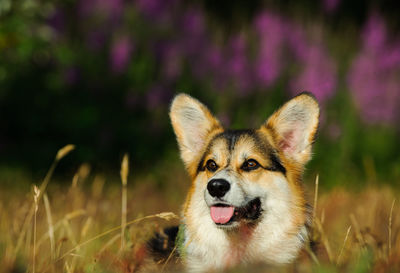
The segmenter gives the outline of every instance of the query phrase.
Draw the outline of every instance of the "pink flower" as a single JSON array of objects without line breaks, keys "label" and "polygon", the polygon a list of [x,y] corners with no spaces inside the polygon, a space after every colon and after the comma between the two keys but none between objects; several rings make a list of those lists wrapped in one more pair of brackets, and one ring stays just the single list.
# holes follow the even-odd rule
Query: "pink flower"
[{"label": "pink flower", "polygon": [[302,91],[310,91],[315,95],[319,102],[324,103],[328,99],[332,97],[335,91],[336,85],[336,66],[334,62],[326,53],[321,46],[314,45],[307,49],[307,52],[304,52],[306,57],[301,64],[302,70],[298,76],[291,81],[290,86],[292,93],[296,94]]},{"label": "pink flower", "polygon": [[162,61],[163,65],[162,70],[163,75],[167,80],[172,81],[178,78],[181,72],[182,60],[180,53],[180,49],[178,45],[171,43],[164,48],[163,52]]},{"label": "pink flower", "polygon": [[348,79],[349,86],[353,94],[355,102],[361,113],[362,118],[369,123],[380,123],[395,124],[400,113],[399,109],[400,105],[400,43],[391,43],[387,38],[387,30],[383,19],[373,13],[364,28],[362,37],[363,45],[360,53],[354,60],[351,66]]},{"label": "pink flower", "polygon": [[324,10],[328,12],[328,13],[332,13],[337,10],[338,7],[340,3],[340,0],[323,0],[323,6]]},{"label": "pink flower", "polygon": [[225,69],[230,80],[238,89],[239,93],[243,94],[248,92],[251,87],[251,79],[250,72],[249,59],[247,55],[247,46],[246,41],[243,36],[237,36],[232,38],[228,47],[228,52],[225,65]]},{"label": "pink flower", "polygon": [[382,50],[386,42],[387,38],[387,33],[386,26],[384,21],[381,17],[376,14],[372,14],[368,20],[366,25],[363,30],[362,35],[362,39],[364,43],[364,48],[365,50],[374,51],[378,51]]},{"label": "pink flower", "polygon": [[257,59],[255,62],[255,76],[258,83],[263,87],[269,87],[279,76],[282,68],[283,58],[283,51],[285,40],[285,25],[279,16],[266,12],[265,12],[257,16],[254,24],[259,38],[259,51]]},{"label": "pink flower", "polygon": [[122,37],[118,39],[117,39],[112,46],[110,56],[111,67],[114,72],[117,73],[121,73],[125,69],[128,64],[130,60],[131,54],[133,50],[133,45],[131,41],[128,37]]}]

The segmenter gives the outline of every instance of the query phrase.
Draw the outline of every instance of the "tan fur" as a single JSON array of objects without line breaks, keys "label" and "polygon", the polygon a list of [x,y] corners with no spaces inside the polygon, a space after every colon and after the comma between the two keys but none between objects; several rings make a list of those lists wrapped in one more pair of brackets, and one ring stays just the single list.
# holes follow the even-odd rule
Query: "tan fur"
[{"label": "tan fur", "polygon": [[[180,145],[181,155],[190,175],[193,176],[196,168],[192,163],[196,161],[201,155],[206,143],[216,134],[224,130],[223,129],[219,122],[210,112],[205,106],[198,101],[184,94],[181,94],[176,96],[171,106],[170,115],[171,122]],[[197,129],[201,129],[202,132],[198,136],[199,142],[203,144],[198,150],[194,150],[189,147],[185,135],[185,130],[195,130]],[[197,123],[202,128],[186,128],[182,125],[185,121],[182,119],[193,120],[195,119],[198,118]],[[192,115],[195,110],[203,115],[197,117]]]},{"label": "tan fur", "polygon": [[[318,126],[319,110],[317,102],[308,94],[299,95],[285,104],[268,119],[260,128],[249,133],[238,133],[238,139],[230,140],[222,134],[224,130],[218,121],[203,104],[187,95],[180,94],[173,101],[170,114],[181,152],[181,156],[192,179],[192,183],[186,199],[183,211],[183,223],[185,227],[185,264],[191,272],[203,272],[209,270],[229,267],[239,263],[262,262],[276,264],[292,262],[307,238],[306,228],[309,215],[307,209],[301,178],[304,170],[304,165],[311,157],[311,146]],[[209,204],[214,198],[207,193],[207,185],[212,178],[223,178],[230,182],[231,188],[224,198],[235,207],[241,206],[247,199],[257,197],[262,201],[262,215],[255,223],[239,220],[230,230],[219,227],[211,220]],[[263,167],[250,171],[245,171],[241,168],[245,161],[251,159],[255,160]],[[271,153],[275,153],[286,170],[284,173],[271,169],[276,162],[271,162]],[[214,160],[219,167],[215,173],[202,166],[210,159]]]}]

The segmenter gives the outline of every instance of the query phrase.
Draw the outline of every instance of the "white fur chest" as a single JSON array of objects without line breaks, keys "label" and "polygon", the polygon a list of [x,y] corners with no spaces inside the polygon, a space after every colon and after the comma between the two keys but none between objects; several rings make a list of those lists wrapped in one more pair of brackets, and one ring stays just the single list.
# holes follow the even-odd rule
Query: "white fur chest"
[{"label": "white fur chest", "polygon": [[[283,231],[285,230],[269,232],[262,229],[258,229],[245,231],[233,231],[238,234],[232,234],[228,235],[226,231],[210,226],[203,225],[201,229],[201,234],[198,233],[192,234],[185,230],[185,263],[189,272],[203,272],[218,269],[228,268],[243,263],[257,263],[284,264],[293,261],[304,243],[300,234],[288,234]],[[305,232],[304,226],[300,232]]]}]

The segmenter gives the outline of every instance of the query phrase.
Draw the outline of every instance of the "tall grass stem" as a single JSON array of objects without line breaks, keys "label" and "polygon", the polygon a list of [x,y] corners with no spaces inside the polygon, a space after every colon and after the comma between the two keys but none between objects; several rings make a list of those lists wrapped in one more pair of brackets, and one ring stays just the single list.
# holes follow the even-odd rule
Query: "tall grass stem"
[{"label": "tall grass stem", "polygon": [[125,248],[125,232],[127,220],[127,182],[129,170],[129,158],[127,154],[125,154],[122,161],[120,175],[121,175],[122,187],[122,194],[121,215],[121,250],[122,252]]},{"label": "tall grass stem", "polygon": [[55,258],[55,243],[54,232],[54,228],[51,210],[49,200],[47,194],[45,193],[43,197],[45,208],[47,218],[48,226],[48,234],[50,242],[51,259],[54,260]]},{"label": "tall grass stem", "polygon": [[340,265],[341,261],[342,254],[344,250],[346,243],[348,239],[349,233],[350,235],[351,228],[352,226],[350,225],[347,230],[344,240],[343,244],[339,253],[336,264],[338,265],[336,266]]},{"label": "tall grass stem", "polygon": [[34,228],[33,235],[33,246],[32,269],[32,273],[35,273],[36,259],[36,237],[37,221],[38,203],[39,202],[38,199],[40,195],[40,191],[38,187],[35,184],[34,187],[34,217],[33,230]]},{"label": "tall grass stem", "polygon": [[[121,229],[121,225],[108,230],[93,237],[79,244],[72,248],[54,261],[55,262],[57,262],[61,260],[72,253],[76,250],[85,245],[109,234],[120,229]],[[150,215],[146,216],[130,221],[127,222],[126,225],[127,226],[138,223],[144,220],[149,219],[160,218],[169,221],[173,219],[179,219],[179,218],[175,213],[171,212],[163,212],[154,215]]]},{"label": "tall grass stem", "polygon": [[396,199],[394,199],[392,203],[389,217],[388,234],[388,257],[392,256],[391,255],[392,242],[392,219],[393,211]]},{"label": "tall grass stem", "polygon": [[[75,145],[69,144],[62,148],[58,151],[54,161],[53,162],[48,171],[39,189],[39,191],[38,202],[39,202],[50,180],[59,161],[69,153],[73,150],[75,149]],[[34,208],[32,208],[29,212],[27,217],[25,219],[19,235],[14,253],[15,257],[16,256],[21,246],[27,230],[29,226],[29,223],[31,223],[34,212]]]}]

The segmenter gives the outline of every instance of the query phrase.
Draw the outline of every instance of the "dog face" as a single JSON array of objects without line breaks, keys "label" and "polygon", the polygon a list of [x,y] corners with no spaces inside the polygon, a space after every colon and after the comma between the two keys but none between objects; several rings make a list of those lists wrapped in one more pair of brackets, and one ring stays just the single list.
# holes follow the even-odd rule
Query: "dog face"
[{"label": "dog face", "polygon": [[[205,233],[209,233],[206,237],[223,245],[233,231],[248,230],[253,234],[259,233],[258,242],[247,242],[258,248],[263,247],[256,245],[264,240],[272,247],[271,242],[282,243],[286,237],[288,242],[291,235],[297,236],[307,220],[307,210],[301,182],[301,178],[305,163],[310,159],[312,142],[318,126],[319,110],[318,105],[313,96],[307,93],[303,93],[285,104],[257,129],[239,130],[225,130],[205,106],[198,101],[185,94],[177,95],[172,104],[170,114],[172,123],[180,148],[181,156],[192,179],[192,185],[184,207],[184,220],[189,234],[200,244]],[[271,259],[284,262],[294,255],[286,249],[281,250],[286,253]],[[271,238],[264,238],[269,231]],[[297,252],[297,245],[292,252]]]},{"label": "dog face", "polygon": [[211,218],[218,227],[228,229],[238,227],[241,222],[251,223],[257,221],[266,208],[261,206],[266,204],[267,197],[270,191],[268,183],[275,180],[274,176],[280,177],[285,175],[286,171],[282,165],[277,155],[261,133],[253,130],[244,130],[240,131],[225,131],[215,136],[210,142],[199,164],[199,168],[198,172],[204,172],[204,174],[199,174],[199,183],[203,184],[204,199],[206,204],[210,209],[210,214]]}]

